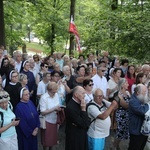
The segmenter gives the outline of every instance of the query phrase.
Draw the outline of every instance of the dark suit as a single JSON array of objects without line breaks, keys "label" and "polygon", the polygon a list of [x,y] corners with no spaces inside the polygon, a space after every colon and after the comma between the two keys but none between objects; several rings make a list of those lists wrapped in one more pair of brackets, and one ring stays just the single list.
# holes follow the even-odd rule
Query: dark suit
[{"label": "dark suit", "polygon": [[65,150],[86,150],[88,149],[87,134],[87,130],[90,124],[90,121],[86,112],[81,110],[80,105],[81,104],[79,104],[73,100],[70,100],[66,108],[66,137]]}]

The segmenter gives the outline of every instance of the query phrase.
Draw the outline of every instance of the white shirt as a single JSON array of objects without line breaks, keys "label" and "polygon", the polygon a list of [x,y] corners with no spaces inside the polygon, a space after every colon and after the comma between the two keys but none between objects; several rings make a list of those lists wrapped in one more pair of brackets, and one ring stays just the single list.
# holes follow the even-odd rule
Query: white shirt
[{"label": "white shirt", "polygon": [[33,69],[30,68],[29,70],[33,73],[34,77],[35,78],[36,78],[36,74],[37,75],[39,71],[34,67]]},{"label": "white shirt", "polygon": [[[94,121],[91,124],[89,128],[87,133],[88,135],[89,136],[93,138],[104,138],[108,136],[109,136],[109,134],[111,123],[110,117],[108,116],[107,118],[103,120],[98,118]],[[105,102],[106,106],[107,107],[104,106],[101,110],[101,111],[94,105],[90,105],[88,108],[87,113],[88,111],[88,116],[93,120],[95,118],[99,115],[106,111],[107,108],[105,108],[108,107],[109,107],[111,103],[105,100],[102,100]],[[98,104],[93,101],[97,106]]]},{"label": "white shirt", "polygon": [[104,97],[106,97],[107,89],[109,89],[109,86],[107,81],[105,77],[103,75],[102,78],[97,74],[93,76],[92,79],[94,84],[93,89],[100,88],[103,92]]},{"label": "white shirt", "polygon": [[47,86],[49,82],[45,84],[43,81],[43,80],[38,83],[37,91],[37,95],[42,95],[47,92]]},{"label": "white shirt", "polygon": [[86,92],[84,99],[86,103],[86,104],[90,102],[90,101],[94,99],[93,96],[93,94],[87,94]]},{"label": "white shirt", "polygon": [[20,73],[22,62],[22,61],[19,63],[15,61],[15,68],[18,72],[19,73]]},{"label": "white shirt", "polygon": [[[49,109],[55,108],[56,107],[60,105],[59,102],[59,98],[57,93],[53,96],[55,97],[49,97],[51,96],[47,93],[46,93],[44,94],[43,94],[41,98],[39,103],[40,107],[40,111],[43,112]],[[47,123],[48,122],[54,124],[56,124],[57,120],[57,111],[54,111],[50,113],[46,115],[45,115]]]},{"label": "white shirt", "polygon": [[[115,88],[117,85],[117,84],[112,77],[111,80],[110,78],[108,82],[109,88],[110,90],[111,88],[111,90]],[[112,98],[113,97],[115,92],[117,92],[117,90],[115,90],[115,91],[110,93],[109,96],[109,98]]]},{"label": "white shirt", "polygon": [[35,67],[38,73],[39,71],[40,73],[40,68],[41,62],[39,61],[37,62],[35,62]]}]

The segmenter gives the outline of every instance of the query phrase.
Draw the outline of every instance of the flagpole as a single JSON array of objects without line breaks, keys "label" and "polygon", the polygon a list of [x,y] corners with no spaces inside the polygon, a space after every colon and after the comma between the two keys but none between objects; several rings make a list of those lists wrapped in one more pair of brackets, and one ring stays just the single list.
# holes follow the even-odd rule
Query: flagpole
[{"label": "flagpole", "polygon": [[[70,23],[69,28],[69,32],[73,34],[74,35],[76,40],[76,44],[79,46],[77,46],[78,48],[78,52],[81,52],[80,43],[80,37],[78,31],[74,22],[73,16],[71,15]],[[74,41],[70,41],[70,45],[71,43],[72,42]],[[70,35],[71,37],[71,34]]]}]

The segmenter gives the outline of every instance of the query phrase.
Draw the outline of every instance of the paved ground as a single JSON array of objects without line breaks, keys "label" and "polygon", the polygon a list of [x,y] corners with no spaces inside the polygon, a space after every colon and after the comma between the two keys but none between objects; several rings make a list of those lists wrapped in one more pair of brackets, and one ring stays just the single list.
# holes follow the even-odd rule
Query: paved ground
[{"label": "paved ground", "polygon": [[[65,137],[64,126],[62,126],[59,131],[59,136],[58,134],[59,139],[57,140],[59,140],[59,144],[53,147],[53,150],[65,150]],[[113,131],[111,131],[110,136],[107,138],[106,139],[105,150],[114,150],[112,147],[112,142],[113,144],[115,132]],[[128,146],[128,140],[121,142],[120,146],[121,150],[127,150]],[[41,145],[40,142],[40,136],[39,138],[39,150],[43,150]],[[150,150],[150,143],[149,141],[149,148],[147,145],[144,150]]]}]

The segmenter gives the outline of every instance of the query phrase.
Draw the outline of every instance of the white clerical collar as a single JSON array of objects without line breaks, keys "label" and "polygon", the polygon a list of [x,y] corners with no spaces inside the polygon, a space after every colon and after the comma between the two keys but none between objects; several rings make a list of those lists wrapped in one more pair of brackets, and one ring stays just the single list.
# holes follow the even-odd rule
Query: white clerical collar
[{"label": "white clerical collar", "polygon": [[17,83],[9,82],[9,84],[14,85],[18,84]]},{"label": "white clerical collar", "polygon": [[76,103],[81,104],[73,98],[72,98]]}]

